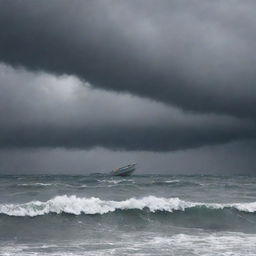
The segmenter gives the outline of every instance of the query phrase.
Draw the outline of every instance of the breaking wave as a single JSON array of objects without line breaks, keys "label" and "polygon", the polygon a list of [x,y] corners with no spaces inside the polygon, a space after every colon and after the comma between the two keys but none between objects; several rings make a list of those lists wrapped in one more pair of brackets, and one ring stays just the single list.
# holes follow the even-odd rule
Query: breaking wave
[{"label": "breaking wave", "polygon": [[160,212],[168,212],[170,213],[178,211],[186,211],[186,209],[205,209],[214,210],[233,209],[238,211],[252,213],[256,212],[256,202],[244,203],[223,204],[217,203],[205,203],[184,201],[178,198],[162,198],[151,196],[144,197],[140,199],[132,198],[122,201],[100,200],[102,199],[94,197],[88,198],[80,198],[74,195],[71,196],[63,195],[61,196],[57,196],[45,202],[39,201],[33,201],[21,204],[0,204],[0,214],[11,216],[28,216],[32,217],[54,213],[59,214],[63,213],[76,215],[87,214],[93,215],[96,214],[104,214],[117,211],[130,210],[137,210],[141,211],[146,210],[153,213]]}]

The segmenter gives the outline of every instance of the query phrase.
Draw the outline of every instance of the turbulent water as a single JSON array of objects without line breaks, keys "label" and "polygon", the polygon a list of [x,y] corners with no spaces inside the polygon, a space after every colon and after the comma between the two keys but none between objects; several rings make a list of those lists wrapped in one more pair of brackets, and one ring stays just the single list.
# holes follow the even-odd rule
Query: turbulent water
[{"label": "turbulent water", "polygon": [[0,176],[0,255],[12,256],[41,255],[160,255],[190,256],[195,255],[215,256],[256,255],[256,178],[241,176],[226,177],[206,176],[135,176],[125,178],[100,176]]}]

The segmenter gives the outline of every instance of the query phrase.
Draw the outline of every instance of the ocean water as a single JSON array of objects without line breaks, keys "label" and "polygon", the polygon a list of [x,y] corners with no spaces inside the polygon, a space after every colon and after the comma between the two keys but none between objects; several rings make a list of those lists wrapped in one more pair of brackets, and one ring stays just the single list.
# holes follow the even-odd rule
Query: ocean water
[{"label": "ocean water", "polygon": [[127,178],[102,176],[0,176],[0,255],[17,256],[43,255],[47,256],[99,255],[164,255],[187,256],[202,255],[209,256],[224,255],[222,256],[256,255],[256,178],[243,176],[218,177],[214,176],[159,176],[155,175],[141,176],[135,175]]}]

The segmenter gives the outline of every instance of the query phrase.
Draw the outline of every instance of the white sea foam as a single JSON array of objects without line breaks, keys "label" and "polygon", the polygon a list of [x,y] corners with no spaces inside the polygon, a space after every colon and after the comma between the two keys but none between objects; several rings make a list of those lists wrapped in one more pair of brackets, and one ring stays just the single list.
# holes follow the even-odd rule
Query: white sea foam
[{"label": "white sea foam", "polygon": [[122,183],[126,182],[125,183],[129,182],[133,182],[133,180],[131,179],[125,179],[117,180],[113,180],[109,179],[111,180],[99,180],[99,182],[104,183],[117,184]]},{"label": "white sea foam", "polygon": [[50,186],[53,184],[49,183],[21,183],[23,184],[18,184],[18,186]]},{"label": "white sea foam", "polygon": [[165,183],[179,183],[181,181],[179,180],[175,179],[177,180],[167,180],[163,182]]},{"label": "white sea foam", "polygon": [[223,204],[217,203],[204,203],[184,201],[178,198],[162,198],[151,196],[144,197],[140,199],[132,198],[122,201],[102,200],[96,197],[86,198],[80,198],[73,195],[71,196],[64,195],[60,196],[57,196],[45,202],[39,201],[33,201],[22,204],[0,204],[0,214],[5,214],[11,216],[32,216],[30,217],[52,213],[60,214],[65,213],[77,215],[84,214],[103,214],[116,211],[117,210],[129,210],[133,209],[142,210],[146,208],[151,212],[162,211],[170,212],[177,211],[183,211],[186,209],[196,207],[205,207],[211,209],[215,209],[234,208],[240,211],[247,212],[256,212],[256,202],[246,203]]},{"label": "white sea foam", "polygon": [[191,255],[216,256],[214,255],[229,256],[238,256],[247,255],[254,256],[256,248],[256,237],[254,233],[250,235],[241,233],[236,233],[228,232],[230,233],[210,234],[193,235],[183,234],[178,234],[173,236],[161,237],[154,237],[151,242],[151,246],[155,248],[160,248],[167,251],[170,247],[175,255],[187,255],[191,253]]},{"label": "white sea foam", "polygon": [[52,242],[44,243],[38,243],[22,244],[13,242],[9,243],[0,243],[0,255],[7,256],[33,256],[37,255],[44,256],[84,256],[125,255],[147,256],[160,255],[171,255],[180,256],[189,255],[212,256],[255,256],[256,246],[256,238],[255,234],[247,234],[236,232],[201,233],[193,234],[185,234],[181,233],[172,235],[158,235],[144,232],[143,235],[129,234],[120,234],[119,239],[109,240],[97,238],[97,240],[89,239],[83,239],[83,241],[62,241],[52,244]]}]

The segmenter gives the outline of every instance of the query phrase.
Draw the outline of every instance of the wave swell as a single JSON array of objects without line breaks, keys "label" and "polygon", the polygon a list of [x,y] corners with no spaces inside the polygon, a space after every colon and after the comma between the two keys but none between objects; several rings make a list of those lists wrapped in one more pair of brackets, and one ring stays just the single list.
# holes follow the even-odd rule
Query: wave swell
[{"label": "wave swell", "polygon": [[164,212],[185,211],[186,209],[197,208],[202,208],[222,210],[228,208],[237,210],[243,212],[253,213],[256,212],[256,202],[244,203],[223,204],[217,203],[206,203],[185,201],[178,198],[162,198],[151,196],[144,197],[140,199],[132,198],[122,201],[102,200],[99,198],[94,197],[88,198],[80,198],[74,195],[69,196],[65,195],[57,196],[45,202],[39,201],[33,201],[21,204],[0,204],[0,214],[11,216],[28,216],[33,217],[52,213],[59,214],[63,213],[76,215],[87,214],[93,215],[96,214],[104,214],[117,211],[115,210],[148,210],[153,213],[160,211]]}]

